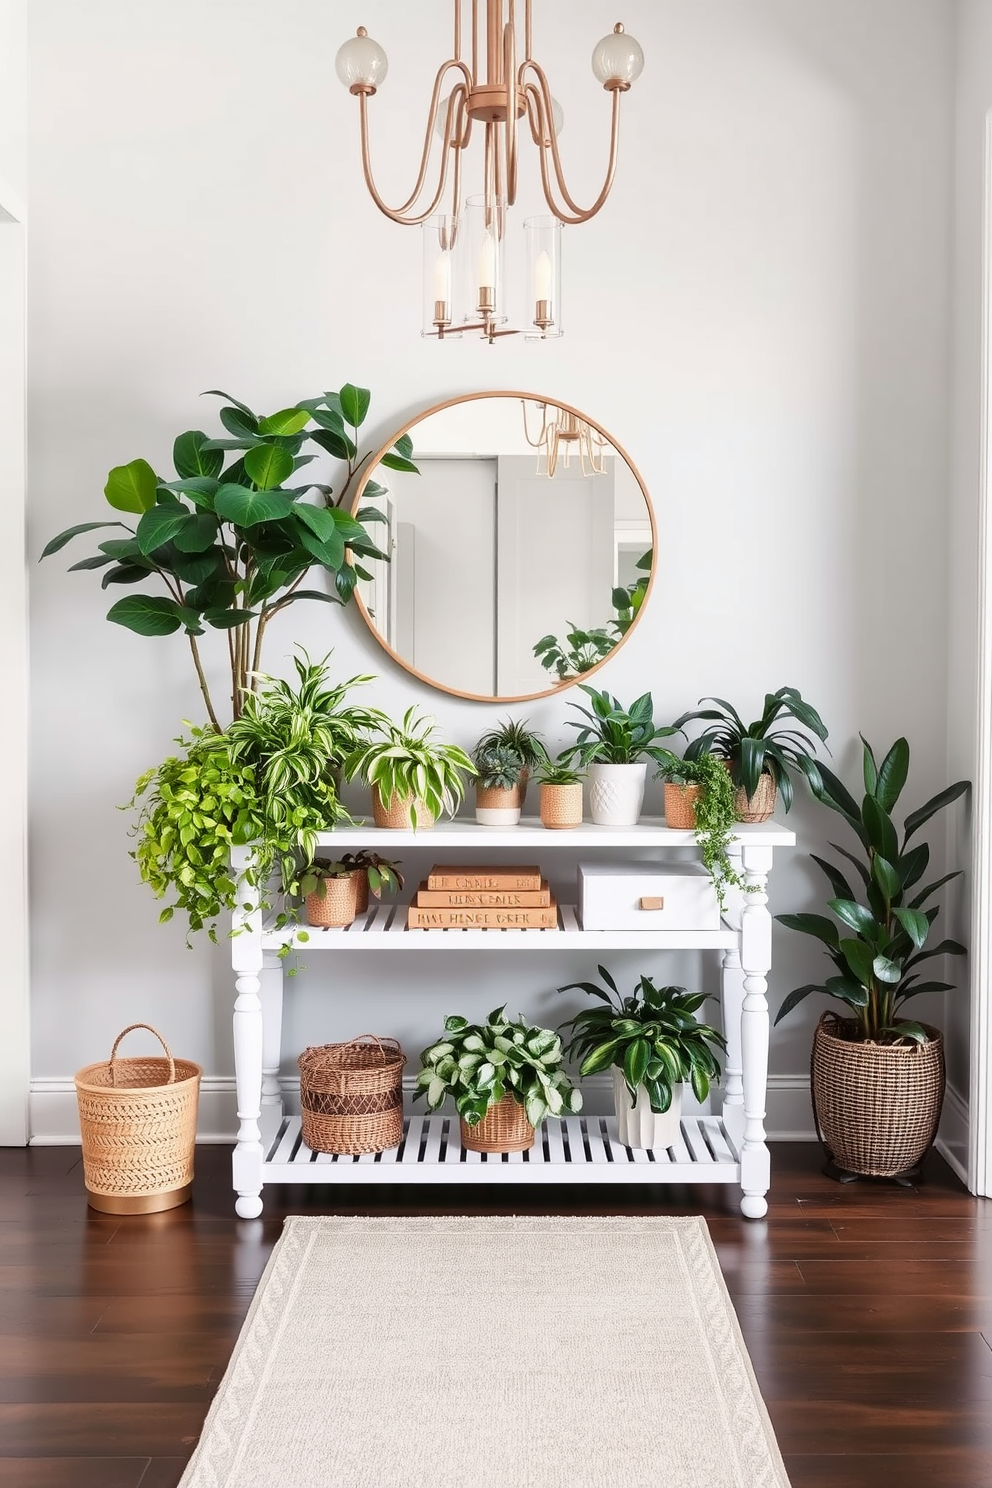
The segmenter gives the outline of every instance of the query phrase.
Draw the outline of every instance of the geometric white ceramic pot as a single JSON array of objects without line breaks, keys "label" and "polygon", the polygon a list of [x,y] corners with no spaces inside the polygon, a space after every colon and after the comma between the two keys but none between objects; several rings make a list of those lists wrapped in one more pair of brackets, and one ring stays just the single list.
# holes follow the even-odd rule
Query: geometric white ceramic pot
[{"label": "geometric white ceramic pot", "polygon": [[638,1087],[637,1103],[633,1106],[622,1072],[614,1066],[612,1070],[616,1114],[620,1142],[627,1147],[649,1150],[667,1149],[679,1138],[683,1086],[679,1084],[673,1088],[671,1105],[667,1112],[659,1114],[652,1111],[647,1093],[643,1087]]},{"label": "geometric white ceramic pot", "polygon": [[587,778],[589,786],[590,816],[594,824],[618,827],[634,826],[639,818],[644,798],[647,762],[641,761],[631,764],[592,763],[588,768]]}]

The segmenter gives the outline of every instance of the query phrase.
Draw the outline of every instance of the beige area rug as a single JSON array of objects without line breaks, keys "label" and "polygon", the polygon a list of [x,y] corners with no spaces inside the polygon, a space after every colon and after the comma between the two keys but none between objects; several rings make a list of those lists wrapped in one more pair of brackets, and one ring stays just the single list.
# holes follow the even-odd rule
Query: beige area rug
[{"label": "beige area rug", "polygon": [[303,1218],[290,1218],[268,1264],[181,1488],[660,1488],[787,1488],[788,1481],[705,1223],[702,1218]]}]

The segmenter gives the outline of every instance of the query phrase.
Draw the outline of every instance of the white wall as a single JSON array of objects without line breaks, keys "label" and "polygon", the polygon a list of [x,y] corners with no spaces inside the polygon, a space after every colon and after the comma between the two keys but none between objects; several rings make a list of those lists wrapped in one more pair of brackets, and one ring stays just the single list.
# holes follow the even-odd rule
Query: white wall
[{"label": "white wall", "polygon": [[[646,621],[600,679],[623,699],[651,687],[662,720],[715,691],[754,711],[766,689],[797,684],[831,723],[837,767],[850,774],[859,727],[881,747],[904,731],[914,744],[913,794],[920,798],[946,780],[945,708],[938,684],[947,656],[946,488],[949,242],[953,9],[939,0],[698,0],[627,0],[623,18],[649,59],[642,82],[626,97],[622,154],[614,196],[596,221],[565,234],[567,337],[545,347],[420,340],[420,238],[377,215],[361,183],[355,105],[333,76],[336,46],[364,20],[389,51],[391,76],[371,108],[380,187],[401,199],[415,163],[410,117],[420,115],[432,63],[447,45],[448,5],[351,0],[35,0],[32,6],[32,551],[61,526],[100,515],[106,469],[139,454],[163,465],[176,431],[212,424],[212,402],[196,395],[218,385],[270,410],[350,378],[373,388],[372,443],[420,407],[477,387],[531,388],[587,409],[630,452],[654,498],[667,559]],[[184,950],[180,926],[157,927],[158,907],[136,881],[119,802],[199,705],[181,642],[141,640],[107,623],[97,583],[52,559],[33,572],[35,1040],[38,1130],[74,1068],[104,1054],[120,1026],[146,1017],[214,1075],[230,1075],[230,982],[223,950]],[[494,957],[465,966],[426,955],[384,970],[356,957],[329,986],[316,966],[299,975],[289,1001],[286,1064],[305,1043],[373,1027],[397,1032],[416,1051],[440,1014],[458,1005],[481,1013],[500,997],[555,1018],[554,984],[589,971],[581,959],[535,956],[517,959],[512,988]],[[597,0],[547,0],[537,8],[536,40],[568,117],[562,145],[580,198],[596,195],[609,105],[589,75],[590,48],[616,17]],[[280,668],[297,638],[318,655],[333,644],[335,671],[379,670],[375,701],[394,711],[417,698],[468,744],[494,712],[422,690],[378,653],[356,615],[297,609],[269,644],[268,666]],[[804,1129],[811,1009],[774,1033],[772,1059],[778,1129]],[[786,931],[777,936],[771,1003],[817,968],[817,955]],[[808,906],[821,889],[802,850],[773,879],[773,909]],[[821,847],[839,828],[805,802],[793,814],[804,848]],[[560,741],[567,711],[561,698],[527,708],[532,722]],[[616,970],[633,975],[647,958],[617,955]]]}]

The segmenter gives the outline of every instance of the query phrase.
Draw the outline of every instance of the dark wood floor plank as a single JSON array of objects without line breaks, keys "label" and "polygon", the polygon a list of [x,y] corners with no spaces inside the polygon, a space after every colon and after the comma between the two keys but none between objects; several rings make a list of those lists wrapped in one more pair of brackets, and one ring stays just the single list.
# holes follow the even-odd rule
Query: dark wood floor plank
[{"label": "dark wood floor plank", "polygon": [[785,1464],[794,1488],[988,1488],[991,1479],[989,1455],[982,1449],[957,1447],[919,1453],[884,1453],[830,1455],[785,1455]]},{"label": "dark wood floor plank", "polygon": [[[143,1457],[55,1457],[15,1458],[0,1456],[0,1488],[139,1488],[146,1482],[150,1459]],[[173,1483],[180,1481],[178,1474]]]},{"label": "dark wood floor plank", "polygon": [[193,1447],[201,1429],[208,1402],[169,1403],[161,1402],[123,1403],[113,1400],[101,1402],[35,1403],[28,1405],[0,1405],[0,1458],[50,1455],[56,1445],[66,1456],[93,1456],[107,1453],[112,1446],[116,1455],[130,1457],[174,1456]]}]

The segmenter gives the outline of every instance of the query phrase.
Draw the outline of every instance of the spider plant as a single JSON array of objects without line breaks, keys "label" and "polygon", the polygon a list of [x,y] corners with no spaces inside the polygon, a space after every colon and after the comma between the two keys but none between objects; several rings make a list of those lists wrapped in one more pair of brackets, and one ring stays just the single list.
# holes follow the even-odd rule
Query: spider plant
[{"label": "spider plant", "polygon": [[[715,708],[699,708],[684,713],[674,724],[680,731],[688,722],[703,721],[711,725],[687,746],[685,757],[693,761],[708,752],[728,761],[734,783],[743,788],[747,799],[754,798],[762,772],[770,775],[781,794],[784,810],[789,811],[793,800],[793,788],[789,770],[795,770],[805,777],[814,795],[818,795],[822,784],[819,765],[814,757],[815,744],[808,734],[825,743],[829,733],[816,710],[804,701],[796,688],[784,687],[766,695],[761,717],[747,725],[731,704],[718,697],[707,697],[698,701],[715,703]],[[778,726],[786,719],[791,719],[803,727],[796,729]]]},{"label": "spider plant", "polygon": [[447,814],[453,815],[464,796],[464,775],[475,777],[478,771],[469,757],[459,746],[432,741],[437,727],[435,717],[428,715],[417,716],[416,706],[407,710],[400,726],[385,718],[378,722],[372,738],[354,750],[345,762],[345,776],[349,780],[359,777],[376,793],[386,809],[394,799],[411,802],[411,823],[416,830],[418,822],[417,801],[421,802],[434,818]]}]

